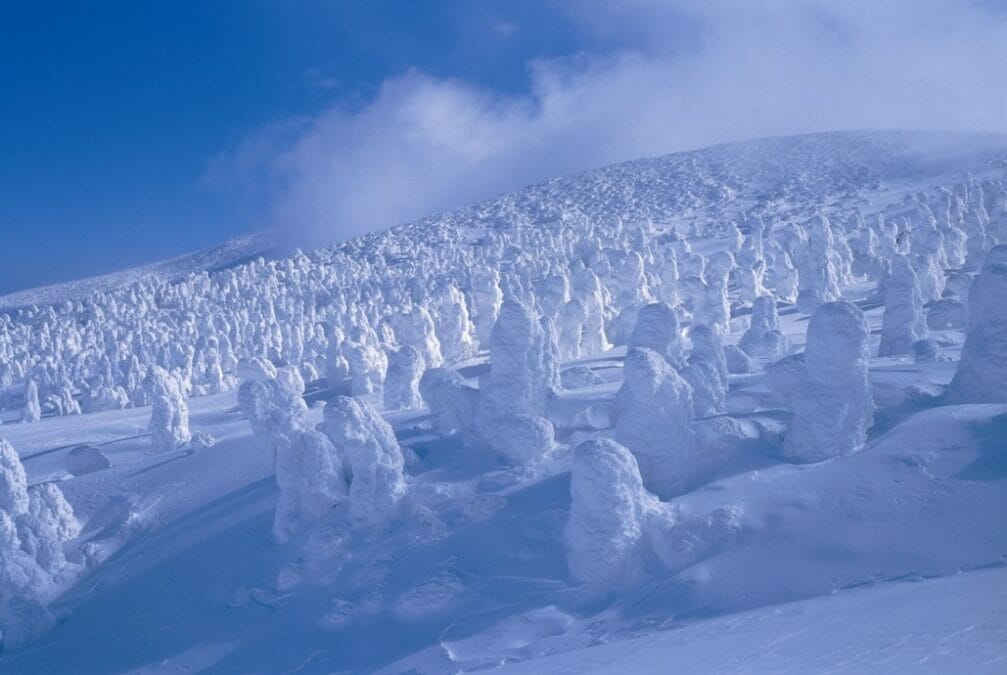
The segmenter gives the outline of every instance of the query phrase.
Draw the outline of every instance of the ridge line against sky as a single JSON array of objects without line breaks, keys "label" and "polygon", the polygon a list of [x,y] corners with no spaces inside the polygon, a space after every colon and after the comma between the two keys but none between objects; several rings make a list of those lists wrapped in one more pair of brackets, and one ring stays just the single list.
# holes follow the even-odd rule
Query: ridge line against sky
[{"label": "ridge line against sky", "polygon": [[12,3],[0,9],[4,131],[0,132],[0,292],[112,271],[199,249],[258,226],[279,226],[299,245],[317,245],[404,222],[559,175],[629,159],[753,137],[852,128],[938,128],[1007,131],[1007,2],[953,0],[722,2],[683,1],[438,3],[373,2],[207,3],[186,0],[174,3],[114,2],[95,10],[68,3]]}]

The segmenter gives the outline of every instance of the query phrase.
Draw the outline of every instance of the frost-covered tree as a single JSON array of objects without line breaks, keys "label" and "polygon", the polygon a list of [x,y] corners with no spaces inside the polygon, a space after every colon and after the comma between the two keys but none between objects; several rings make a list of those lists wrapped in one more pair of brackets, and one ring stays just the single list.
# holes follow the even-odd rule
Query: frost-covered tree
[{"label": "frost-covered tree", "polygon": [[40,421],[41,417],[41,410],[38,387],[36,383],[33,379],[28,379],[25,385],[24,392],[24,410],[22,416],[22,423],[35,423]]},{"label": "frost-covered tree", "polygon": [[[507,301],[502,306],[490,337],[490,372],[484,389],[481,393],[477,417],[477,426],[483,439],[492,447],[511,461],[524,462],[546,453],[552,446],[551,425],[544,419],[548,402],[553,393],[550,389],[551,384],[559,381],[558,373],[551,370],[558,368],[558,363],[550,359],[546,343],[547,337],[540,323],[527,306],[514,301]],[[518,455],[513,454],[512,431],[524,433]],[[529,422],[524,416],[542,419],[543,424]]]},{"label": "frost-covered tree", "polygon": [[422,406],[422,399],[419,389],[419,382],[425,369],[425,363],[422,353],[411,345],[406,345],[395,352],[388,358],[388,367],[383,388],[383,401],[385,410],[391,411],[416,408]]},{"label": "frost-covered tree", "polygon": [[433,316],[438,340],[445,362],[449,364],[455,363],[470,357],[475,353],[476,345],[475,327],[470,317],[464,294],[453,284],[447,284],[440,290]]},{"label": "frost-covered tree", "polygon": [[55,483],[45,483],[29,487],[23,466],[13,447],[4,439],[0,437],[0,638],[4,647],[16,646],[47,628],[55,620],[44,606],[53,591],[55,583],[63,578],[68,566],[63,550],[64,544],[78,535],[81,529],[72,509]]},{"label": "frost-covered tree", "polygon": [[420,380],[419,387],[424,402],[434,416],[437,429],[440,433],[447,434],[458,433],[466,437],[473,433],[473,426],[479,403],[479,391],[467,385],[463,377],[455,371],[444,368],[427,369]]},{"label": "frost-covered tree", "polygon": [[790,349],[789,340],[781,333],[781,325],[777,309],[776,299],[769,296],[759,296],[753,301],[750,325],[740,339],[738,345],[744,352],[753,357],[764,358],[771,360],[776,360],[786,355]]},{"label": "frost-covered tree", "polygon": [[146,380],[146,386],[151,398],[151,416],[148,426],[154,448],[159,452],[171,451],[188,442],[191,438],[188,422],[188,409],[183,395],[176,379],[159,366],[154,366],[149,370]]},{"label": "frost-covered tree", "polygon": [[693,347],[687,362],[681,372],[684,379],[691,385],[694,408],[696,417],[702,417],[723,412],[729,383],[729,375],[723,347],[719,334],[702,324],[691,326],[690,337]]},{"label": "frost-covered tree", "polygon": [[879,351],[878,356],[888,356],[908,353],[916,341],[923,339],[927,336],[926,321],[923,313],[922,298],[916,274],[908,258],[904,254],[893,259],[886,294]]},{"label": "frost-covered tree", "polygon": [[636,460],[628,449],[609,439],[583,441],[574,448],[571,476],[571,500],[570,515],[564,530],[568,566],[574,579],[585,583],[604,586],[633,583],[643,571],[643,547],[649,520],[662,513],[660,502],[645,489]]},{"label": "frost-covered tree", "polygon": [[358,522],[374,523],[386,520],[408,489],[403,474],[404,458],[392,428],[368,403],[344,396],[338,396],[327,404],[324,411],[324,431],[340,456],[345,458],[349,466],[350,483],[349,492],[349,506],[351,519]]},{"label": "frost-covered tree", "polygon": [[783,455],[793,462],[815,462],[856,452],[863,446],[874,408],[868,370],[868,346],[869,328],[862,312],[853,304],[842,301],[820,305],[811,317],[802,363],[794,361],[797,370],[781,382],[784,395],[789,399],[794,415],[784,439]]},{"label": "frost-covered tree", "polygon": [[616,440],[634,454],[646,488],[663,499],[685,492],[694,469],[697,449],[695,436],[691,427],[693,410],[692,391],[688,383],[655,352],[649,349],[637,348],[628,351],[624,365],[624,382],[616,398]]},{"label": "frost-covered tree", "polygon": [[582,351],[583,332],[588,318],[587,308],[581,300],[574,298],[560,307],[557,330],[558,334],[558,341],[561,359],[565,361],[573,360],[581,357]]},{"label": "frost-covered tree", "polygon": [[966,340],[957,369],[948,389],[947,398],[953,402],[984,403],[1007,402],[1007,263],[991,260],[1003,252],[1007,252],[1007,247],[999,247],[1004,251],[993,250],[970,288],[968,307],[970,316]]},{"label": "frost-covered tree", "polygon": [[273,433],[275,453],[275,473],[280,495],[274,517],[273,534],[281,544],[310,531],[332,517],[335,509],[347,500],[349,479],[342,461],[333,445],[323,433],[304,425],[302,418],[291,418]]},{"label": "frost-covered tree", "polygon": [[629,337],[627,344],[627,349],[643,348],[655,351],[659,354],[670,364],[674,366],[680,366],[683,361],[683,349],[678,317],[673,309],[668,305],[662,302],[647,304],[639,310],[635,327]]}]

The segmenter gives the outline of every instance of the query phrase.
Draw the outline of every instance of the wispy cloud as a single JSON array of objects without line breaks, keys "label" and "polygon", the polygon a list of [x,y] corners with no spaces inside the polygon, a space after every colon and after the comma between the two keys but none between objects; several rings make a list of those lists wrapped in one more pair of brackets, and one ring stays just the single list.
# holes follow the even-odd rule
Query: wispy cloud
[{"label": "wispy cloud", "polygon": [[1007,16],[993,9],[954,0],[903,0],[885,3],[804,1],[763,3],[693,2],[666,3],[631,0],[618,3],[575,3],[577,23],[585,33],[633,35],[634,49],[605,54],[580,54],[529,63],[533,85],[527,96],[502,96],[467,84],[411,71],[386,81],[372,101],[351,111],[339,105],[311,118],[280,121],[215,160],[214,175],[227,176],[265,198],[269,224],[283,228],[305,243],[323,243],[400,223],[563,173],[622,160],[757,136],[852,128],[931,128],[1007,130]]}]

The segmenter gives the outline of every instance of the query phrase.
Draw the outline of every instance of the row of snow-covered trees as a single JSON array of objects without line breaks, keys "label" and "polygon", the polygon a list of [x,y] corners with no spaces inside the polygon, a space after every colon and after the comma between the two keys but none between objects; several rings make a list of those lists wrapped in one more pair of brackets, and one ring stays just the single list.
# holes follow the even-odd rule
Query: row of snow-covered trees
[{"label": "row of snow-covered trees", "polygon": [[[916,306],[931,303],[930,322],[941,327],[966,325],[967,287],[988,249],[1007,240],[1007,198],[1002,181],[975,181],[912,196],[883,215],[820,217],[802,224],[752,216],[727,227],[727,248],[707,257],[693,250],[689,243],[652,224],[553,222],[539,227],[488,230],[469,246],[458,242],[465,233],[434,227],[369,236],[338,248],[268,262],[259,260],[217,273],[193,275],[176,282],[149,281],[55,306],[26,308],[0,317],[0,405],[18,409],[25,422],[45,414],[69,414],[149,404],[155,395],[146,383],[151,366],[165,370],[186,397],[236,388],[238,359],[252,356],[295,367],[308,382],[324,378],[355,393],[377,390],[391,371],[393,383],[421,361],[426,368],[459,362],[487,344],[505,297],[522,303],[551,325],[562,361],[598,353],[612,344],[626,344],[640,308],[657,301],[670,305],[681,320],[699,322],[722,335],[727,329],[732,304],[748,306],[761,297],[797,304],[803,312],[839,297],[839,287],[861,280],[877,281],[881,300],[891,287],[892,325],[883,339],[882,353],[902,353],[926,335]],[[745,339],[746,351],[779,352],[779,337],[769,329]],[[387,401],[394,406],[409,404],[407,398]]]},{"label": "row of snow-covered trees", "polygon": [[[612,232],[624,238],[618,257],[589,246],[591,238],[574,239],[566,269],[546,263],[487,270],[488,286],[461,283],[447,308],[403,294],[395,302],[415,303],[410,315],[398,313],[373,325],[362,321],[329,345],[326,372],[331,384],[350,382],[350,394],[382,393],[365,399],[341,396],[328,400],[319,426],[307,423],[302,370],[290,365],[277,368],[266,358],[244,358],[238,365],[240,406],[258,434],[271,442],[281,496],[274,523],[275,536],[283,542],[339,515],[350,522],[370,524],[390,519],[408,491],[403,453],[387,423],[369,401],[382,401],[385,409],[428,407],[439,433],[455,436],[473,450],[489,450],[512,465],[536,464],[550,457],[557,445],[547,403],[561,388],[592,383],[590,369],[562,364],[618,344],[627,346],[622,385],[609,409],[582,412],[576,424],[605,431],[572,450],[572,508],[566,532],[571,574],[582,582],[608,584],[629,580],[645,560],[658,560],[667,568],[687,565],[707,547],[732,538],[738,527],[738,512],[730,510],[684,521],[666,501],[693,488],[704,455],[696,433],[696,420],[724,411],[730,374],[765,368],[770,391],[793,414],[779,452],[789,462],[814,462],[850,454],[863,446],[875,411],[868,371],[870,331],[862,310],[840,298],[840,288],[857,281],[872,282],[885,306],[880,353],[932,358],[940,346],[928,339],[924,301],[948,324],[946,306],[959,306],[960,327],[968,327],[963,359],[949,392],[949,400],[1007,400],[1003,377],[990,376],[1007,357],[1004,335],[1007,246],[999,245],[1007,214],[1000,200],[993,203],[995,218],[986,211],[985,187],[973,185],[983,246],[969,249],[959,221],[935,218],[931,207],[911,201],[896,220],[852,218],[846,231],[820,217],[806,228],[792,224],[771,231],[757,219],[710,257],[693,252],[686,243],[643,228]],[[777,305],[785,299],[811,314],[803,352],[795,355],[781,329]],[[471,354],[476,344],[489,349],[489,370],[476,388],[446,364]],[[724,346],[733,309],[750,309],[751,318],[737,345]],[[798,269],[786,266],[781,277],[777,264],[797,258]],[[525,249],[511,246],[509,255],[520,259]],[[387,324],[393,344],[380,337]],[[448,315],[452,330],[438,329]],[[445,353],[444,344],[466,346]],[[471,316],[494,319],[482,325]]]}]

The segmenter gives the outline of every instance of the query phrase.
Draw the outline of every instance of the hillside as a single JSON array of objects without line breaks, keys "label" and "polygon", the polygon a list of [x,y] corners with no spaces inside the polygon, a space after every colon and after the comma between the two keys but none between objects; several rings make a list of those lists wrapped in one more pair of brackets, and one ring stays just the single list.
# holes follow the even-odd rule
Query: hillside
[{"label": "hillside", "polygon": [[323,249],[258,259],[267,242],[257,237],[158,265],[0,299],[0,539],[0,671],[7,672],[502,672],[833,671],[998,672],[1007,656],[1007,617],[1000,611],[1007,540],[1007,494],[1007,136],[870,130],[767,139],[630,162],[562,178]]}]

